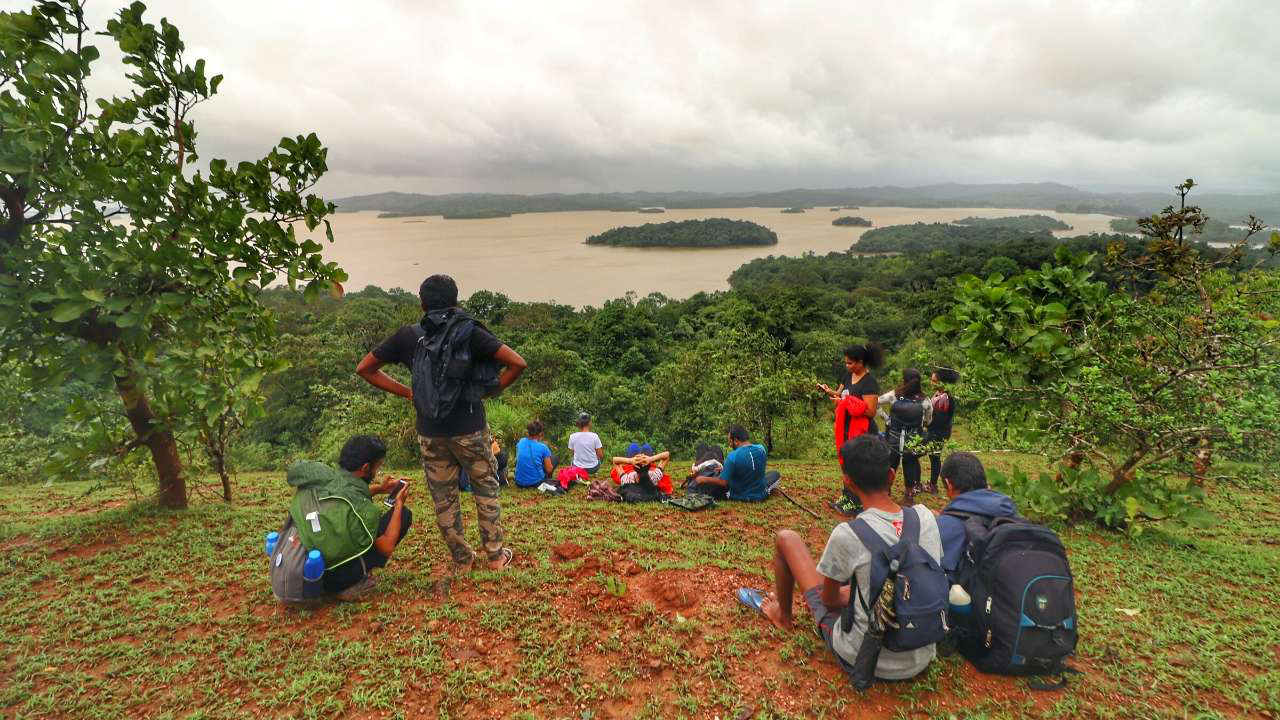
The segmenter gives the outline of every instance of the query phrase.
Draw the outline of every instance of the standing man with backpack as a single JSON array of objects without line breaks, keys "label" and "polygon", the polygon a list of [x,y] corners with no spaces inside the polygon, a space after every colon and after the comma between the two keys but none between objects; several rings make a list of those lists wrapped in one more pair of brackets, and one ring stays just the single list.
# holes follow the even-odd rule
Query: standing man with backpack
[{"label": "standing man with backpack", "polygon": [[[935,516],[923,504],[904,509],[895,503],[890,493],[894,473],[889,465],[889,447],[879,437],[865,434],[845,443],[839,451],[844,485],[865,507],[855,520],[836,526],[816,566],[802,537],[793,530],[779,530],[775,542],[775,594],[767,597],[756,589],[738,589],[738,601],[763,615],[776,626],[789,631],[793,626],[793,591],[798,587],[824,641],[857,688],[866,688],[876,678],[892,680],[908,679],[921,673],[935,657],[935,644],[945,636],[946,579],[939,565],[942,553]],[[899,628],[890,631],[881,620],[886,604],[892,607]]]},{"label": "standing man with backpack", "polygon": [[[409,399],[414,405],[425,479],[434,503],[438,525],[451,555],[455,572],[469,571],[477,555],[466,542],[463,528],[458,484],[459,470],[465,468],[471,480],[477,510],[479,529],[489,569],[505,569],[511,562],[513,551],[504,546],[495,462],[483,399],[496,395],[513,383],[527,367],[525,360],[459,307],[456,281],[446,275],[432,275],[422,282],[419,293],[424,316],[419,323],[402,327],[366,355],[357,366],[357,374],[381,390]],[[386,363],[399,363],[411,369],[413,386],[408,388],[381,370]]]}]

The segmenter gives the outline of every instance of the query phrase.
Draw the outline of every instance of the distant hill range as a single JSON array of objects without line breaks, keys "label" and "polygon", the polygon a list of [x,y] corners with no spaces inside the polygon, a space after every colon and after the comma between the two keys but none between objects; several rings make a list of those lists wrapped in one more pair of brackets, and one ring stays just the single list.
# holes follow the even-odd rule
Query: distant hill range
[{"label": "distant hill range", "polygon": [[[1093,212],[1133,218],[1158,212],[1176,199],[1171,187],[1169,193],[1090,192],[1058,183],[974,184],[947,183],[916,187],[889,186],[839,189],[796,189],[773,192],[743,193],[659,192],[552,194],[525,195],[469,193],[436,195],[390,192],[336,199],[339,211],[377,211],[392,217],[440,215],[470,217],[540,212],[598,210],[636,212],[643,208],[702,209],[756,207],[779,208],[830,206],[894,206],[924,208],[967,207],[1025,208],[1069,212]],[[1280,224],[1280,193],[1253,195],[1196,192],[1192,198],[1214,218],[1235,224],[1254,214],[1270,224]]]}]

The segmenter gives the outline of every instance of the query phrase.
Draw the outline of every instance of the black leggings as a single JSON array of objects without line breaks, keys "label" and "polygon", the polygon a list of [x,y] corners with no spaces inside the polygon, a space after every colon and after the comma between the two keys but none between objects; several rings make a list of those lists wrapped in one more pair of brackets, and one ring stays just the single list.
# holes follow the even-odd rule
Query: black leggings
[{"label": "black leggings", "polygon": [[904,480],[904,490],[909,491],[920,486],[921,476],[920,456],[909,454],[901,454],[895,449],[891,449],[890,466],[896,470],[901,462]]},{"label": "black leggings", "polygon": [[930,487],[936,487],[940,476],[942,461],[941,453],[934,453],[929,455],[930,461]]}]

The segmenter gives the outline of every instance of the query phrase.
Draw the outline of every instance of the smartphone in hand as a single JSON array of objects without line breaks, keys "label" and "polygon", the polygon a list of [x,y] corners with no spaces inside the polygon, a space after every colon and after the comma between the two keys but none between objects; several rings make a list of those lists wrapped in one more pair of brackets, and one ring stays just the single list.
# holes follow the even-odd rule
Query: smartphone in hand
[{"label": "smartphone in hand", "polygon": [[394,508],[397,495],[402,489],[408,485],[408,481],[403,479],[399,479],[395,487],[391,489],[384,501],[384,505],[389,508]]}]

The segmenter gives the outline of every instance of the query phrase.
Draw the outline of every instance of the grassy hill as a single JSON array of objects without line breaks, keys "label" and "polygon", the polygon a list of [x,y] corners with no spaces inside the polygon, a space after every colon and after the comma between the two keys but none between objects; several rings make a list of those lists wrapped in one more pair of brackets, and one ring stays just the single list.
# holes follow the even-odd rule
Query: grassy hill
[{"label": "grassy hill", "polygon": [[[1081,646],[1075,665],[1084,671],[1063,694],[1033,692],[1022,679],[980,675],[956,657],[940,659],[915,681],[879,684],[863,696],[852,691],[820,642],[807,628],[784,634],[734,604],[733,588],[768,584],[772,534],[785,526],[798,529],[817,553],[838,519],[825,511],[819,523],[781,498],[690,514],[660,505],[626,506],[586,501],[580,489],[564,499],[504,490],[504,524],[517,554],[513,570],[443,581],[447,559],[420,484],[412,500],[416,523],[373,592],[363,603],[294,611],[276,604],[266,582],[262,535],[279,524],[289,491],[278,473],[241,475],[234,505],[199,494],[188,513],[162,513],[122,488],[104,492],[85,483],[0,488],[0,541],[8,565],[0,580],[0,716],[31,718],[201,717],[824,718],[869,717],[1043,718],[1274,717],[1280,713],[1280,629],[1266,619],[1280,611],[1275,588],[1280,578],[1280,503],[1271,486],[1214,488],[1212,504],[1225,523],[1194,535],[1149,533],[1134,541],[1086,529],[1064,530],[1080,594]],[[815,510],[835,493],[836,471],[828,464],[778,463],[792,496]],[[1032,455],[988,454],[989,467],[1040,466]],[[464,495],[468,535],[476,543],[474,510]]]}]

